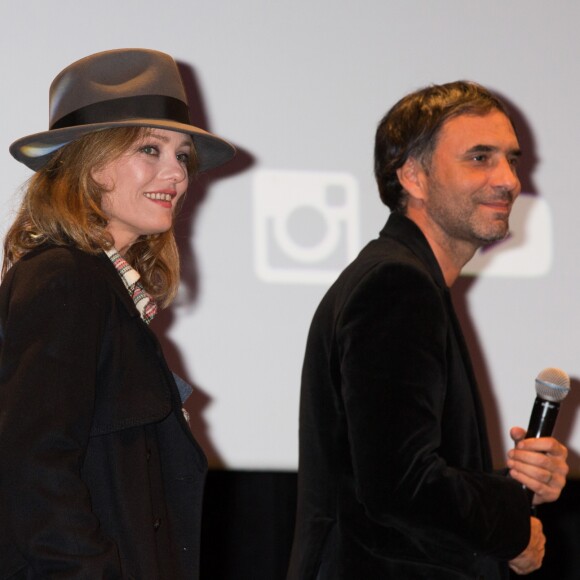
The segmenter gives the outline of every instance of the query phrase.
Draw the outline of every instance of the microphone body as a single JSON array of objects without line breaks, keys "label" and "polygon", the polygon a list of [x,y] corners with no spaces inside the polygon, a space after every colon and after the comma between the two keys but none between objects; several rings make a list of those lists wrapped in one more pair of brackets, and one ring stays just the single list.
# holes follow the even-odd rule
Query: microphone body
[{"label": "microphone body", "polygon": [[538,396],[535,400],[526,435],[526,438],[532,438],[547,437],[552,434],[558,414],[560,406],[560,402],[554,402],[542,399]]}]

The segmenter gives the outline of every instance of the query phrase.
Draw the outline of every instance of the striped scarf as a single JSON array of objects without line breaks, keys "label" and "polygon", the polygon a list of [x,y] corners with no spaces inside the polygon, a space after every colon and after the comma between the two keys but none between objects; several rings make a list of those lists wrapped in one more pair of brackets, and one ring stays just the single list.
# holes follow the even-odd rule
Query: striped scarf
[{"label": "striped scarf", "polygon": [[128,264],[115,248],[112,248],[105,252],[115,267],[134,302],[136,307],[139,312],[141,317],[146,324],[150,323],[157,313],[157,305],[153,298],[146,292],[143,286],[139,281],[140,277],[139,273]]}]

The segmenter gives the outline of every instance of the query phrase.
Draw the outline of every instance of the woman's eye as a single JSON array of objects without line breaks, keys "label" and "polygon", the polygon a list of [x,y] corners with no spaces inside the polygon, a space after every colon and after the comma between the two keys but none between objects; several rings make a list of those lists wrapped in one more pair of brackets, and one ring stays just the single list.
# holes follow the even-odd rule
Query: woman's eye
[{"label": "woman's eye", "polygon": [[181,153],[176,155],[179,162],[186,164],[190,161],[189,160],[190,157],[188,153]]},{"label": "woman's eye", "polygon": [[155,146],[151,145],[145,145],[140,148],[140,151],[148,155],[156,155],[158,154],[158,150]]}]

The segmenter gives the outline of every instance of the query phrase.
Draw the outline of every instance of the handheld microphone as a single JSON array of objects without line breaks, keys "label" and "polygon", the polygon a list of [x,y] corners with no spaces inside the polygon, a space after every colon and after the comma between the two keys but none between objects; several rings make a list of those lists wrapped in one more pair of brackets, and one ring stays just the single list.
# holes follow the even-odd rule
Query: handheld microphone
[{"label": "handheld microphone", "polygon": [[535,381],[535,387],[537,395],[534,404],[531,415],[526,438],[535,438],[551,436],[555,425],[559,410],[561,401],[567,396],[570,391],[570,380],[567,374],[559,368],[546,368],[539,373]]},{"label": "handheld microphone", "polygon": [[[570,391],[570,380],[567,374],[563,370],[556,368],[546,368],[539,373],[535,381],[535,387],[537,395],[534,403],[526,436],[526,438],[538,438],[551,436],[555,425],[559,410],[561,401],[567,396]],[[534,493],[530,489],[525,488],[531,504]],[[536,511],[532,506],[532,514]]]}]

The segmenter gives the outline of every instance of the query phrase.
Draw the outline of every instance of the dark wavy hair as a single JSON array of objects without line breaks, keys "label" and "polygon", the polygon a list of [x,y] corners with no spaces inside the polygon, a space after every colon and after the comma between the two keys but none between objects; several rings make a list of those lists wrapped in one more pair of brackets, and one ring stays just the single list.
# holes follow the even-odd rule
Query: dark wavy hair
[{"label": "dark wavy hair", "polygon": [[405,96],[392,107],[379,123],[375,140],[374,169],[381,199],[393,212],[405,213],[407,196],[400,183],[396,173],[410,156],[418,161],[427,169],[441,129],[447,120],[462,115],[484,115],[494,110],[498,110],[505,114],[513,125],[509,112],[500,99],[484,87],[474,82],[466,81],[457,81],[441,85],[432,85]]}]

